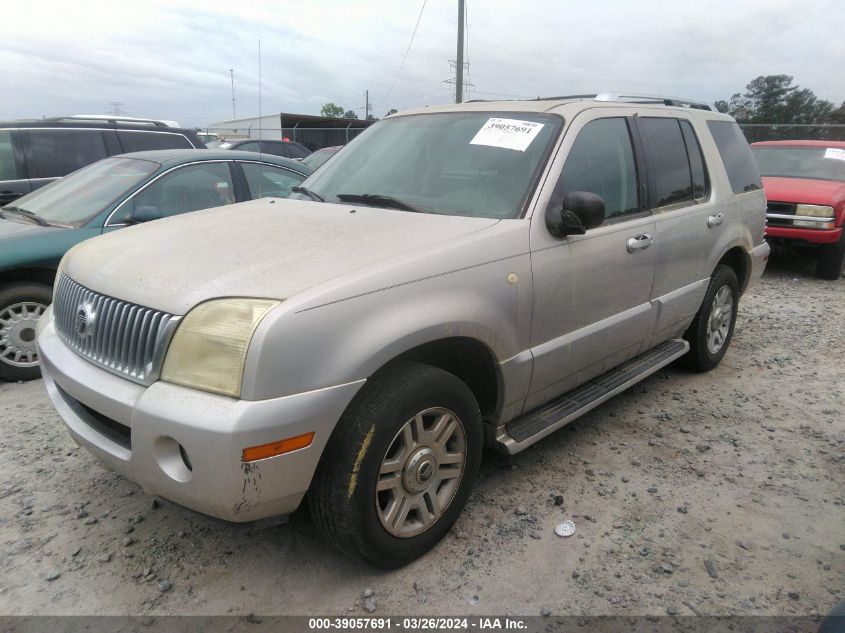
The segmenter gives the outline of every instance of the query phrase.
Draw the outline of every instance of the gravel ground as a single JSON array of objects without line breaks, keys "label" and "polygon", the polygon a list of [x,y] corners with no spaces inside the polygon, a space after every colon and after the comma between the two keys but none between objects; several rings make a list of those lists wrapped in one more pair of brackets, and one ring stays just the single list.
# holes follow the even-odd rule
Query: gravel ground
[{"label": "gravel ground", "polygon": [[[723,363],[709,374],[695,375],[671,366],[513,459],[487,453],[477,489],[455,529],[430,554],[401,570],[380,573],[343,557],[324,543],[304,511],[297,512],[286,525],[229,525],[144,495],[135,484],[105,471],[70,440],[39,382],[0,385],[0,614],[363,614],[505,614],[616,615],[709,614],[807,615],[823,613],[845,596],[845,419],[843,415],[845,280],[829,282],[812,279],[812,261],[796,258],[774,259],[762,281],[743,298],[733,344]],[[576,522],[576,535],[559,539],[552,529],[565,518]]]}]

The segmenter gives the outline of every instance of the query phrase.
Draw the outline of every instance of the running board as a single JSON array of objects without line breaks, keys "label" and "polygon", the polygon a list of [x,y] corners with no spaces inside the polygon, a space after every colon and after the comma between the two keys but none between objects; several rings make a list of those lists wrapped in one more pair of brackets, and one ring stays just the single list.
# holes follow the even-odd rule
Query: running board
[{"label": "running board", "polygon": [[689,350],[689,345],[684,339],[674,339],[664,343],[561,396],[540,408],[519,417],[500,428],[496,440],[499,449],[508,454],[516,454],[565,425],[590,411],[605,401],[644,379],[683,355]]}]

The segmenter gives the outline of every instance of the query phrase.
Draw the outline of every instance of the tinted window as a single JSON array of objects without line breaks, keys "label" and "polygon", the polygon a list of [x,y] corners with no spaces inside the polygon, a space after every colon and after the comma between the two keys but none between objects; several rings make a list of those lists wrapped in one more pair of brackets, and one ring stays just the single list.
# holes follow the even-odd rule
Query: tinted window
[{"label": "tinted window", "polygon": [[117,133],[124,152],[132,152],[163,149],[181,149],[193,147],[184,135],[172,133],[165,133],[125,131],[118,131]]},{"label": "tinted window", "polygon": [[291,191],[292,187],[299,184],[304,178],[298,174],[284,169],[253,163],[240,163],[247,181],[252,199],[267,197],[286,197]]},{"label": "tinted window", "polygon": [[286,144],[290,157],[295,158],[304,158],[310,154],[309,150],[297,144],[291,143]]},{"label": "tinted window", "polygon": [[61,177],[107,156],[104,140],[100,131],[94,130],[28,130],[19,132],[23,144],[30,178],[42,178]]},{"label": "tinted window", "polygon": [[259,146],[258,142],[249,142],[238,145],[232,148],[238,150],[242,151],[246,151],[259,152]]},{"label": "tinted window", "polygon": [[0,181],[21,179],[21,176],[16,159],[10,131],[0,131]]},{"label": "tinted window", "polygon": [[132,211],[143,209],[143,215],[164,217],[234,203],[234,191],[229,168],[226,162],[207,162],[179,168],[167,174],[142,191],[126,204],[111,220],[110,224],[121,224],[126,222],[127,218]]},{"label": "tinted window", "polygon": [[708,188],[708,178],[702,152],[696,136],[689,121],[681,121],[681,127],[689,158],[692,178],[694,198],[700,199],[706,196]]},{"label": "tinted window", "polygon": [[759,172],[747,142],[738,125],[731,121],[708,121],[708,126],[712,134],[725,167],[733,192],[737,194],[763,188]]},{"label": "tinted window", "polygon": [[604,199],[606,220],[639,212],[637,189],[637,176],[632,145],[627,124],[623,118],[608,118],[591,121],[579,133],[569,153],[561,175],[564,192],[583,191],[595,193]]},{"label": "tinted window", "polygon": [[648,172],[650,184],[651,206],[658,207],[693,200],[691,172],[686,147],[678,120],[673,118],[655,118],[648,117],[637,120],[648,155]]},{"label": "tinted window", "polygon": [[266,153],[282,157],[289,157],[290,155],[284,143],[278,142],[262,142],[261,147],[262,151]]}]

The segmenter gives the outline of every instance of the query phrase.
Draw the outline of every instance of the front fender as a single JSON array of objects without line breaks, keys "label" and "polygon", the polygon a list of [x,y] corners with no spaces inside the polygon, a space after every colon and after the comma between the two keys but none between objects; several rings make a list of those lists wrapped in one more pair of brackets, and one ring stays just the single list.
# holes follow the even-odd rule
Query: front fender
[{"label": "front fender", "polygon": [[468,337],[485,345],[500,363],[527,349],[530,327],[531,283],[530,257],[526,254],[499,260],[317,307],[298,311],[283,304],[269,315],[256,331],[246,362],[242,391],[243,399],[264,399],[308,391],[368,378],[392,359],[422,344],[450,337]]}]

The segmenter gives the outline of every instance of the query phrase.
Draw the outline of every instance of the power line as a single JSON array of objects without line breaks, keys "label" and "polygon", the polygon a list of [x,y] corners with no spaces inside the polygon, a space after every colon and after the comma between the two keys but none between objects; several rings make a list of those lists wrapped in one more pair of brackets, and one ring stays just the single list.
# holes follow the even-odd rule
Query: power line
[{"label": "power line", "polygon": [[423,0],[422,6],[416,23],[414,28],[407,48],[404,55],[401,63],[391,86],[387,94],[382,101],[386,103],[395,86],[401,72],[413,42],[425,8],[427,0]]},{"label": "power line", "polygon": [[469,31],[467,2],[465,0],[464,5],[464,14],[465,36],[465,52],[467,76],[466,79],[467,88],[466,93],[467,101],[470,96],[470,87],[473,86],[471,81],[470,68],[469,45]]}]

